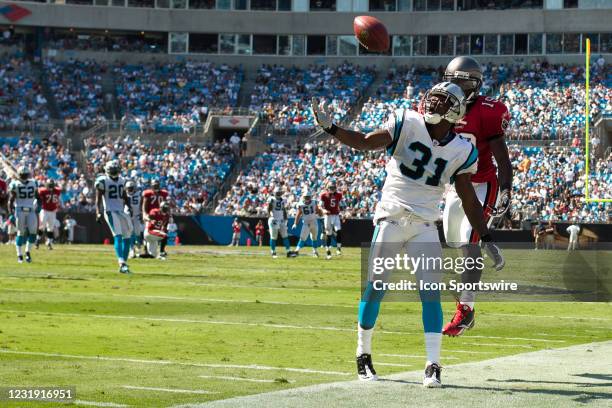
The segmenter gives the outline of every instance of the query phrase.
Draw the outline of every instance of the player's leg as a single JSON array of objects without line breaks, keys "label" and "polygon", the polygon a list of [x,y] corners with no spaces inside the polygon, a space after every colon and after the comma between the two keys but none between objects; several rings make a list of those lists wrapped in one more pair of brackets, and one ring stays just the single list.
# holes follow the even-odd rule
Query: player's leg
[{"label": "player's leg", "polygon": [[273,258],[277,258],[276,251],[276,242],[278,235],[279,230],[278,223],[274,219],[270,218],[268,221],[270,234],[270,250],[273,257]]},{"label": "player's leg", "polygon": [[333,215],[333,224],[334,234],[336,241],[336,253],[337,255],[341,255],[342,245],[342,237],[341,224],[339,215],[335,215],[334,217]]},{"label": "player's leg", "polygon": [[331,249],[330,251],[333,231],[332,216],[328,214],[324,216],[324,227],[325,241],[326,255],[326,259],[331,259]]},{"label": "player's leg", "polygon": [[140,255],[142,256],[140,257],[154,258],[159,255],[159,243],[161,238],[152,234],[145,230],[144,236],[147,248],[147,254]]},{"label": "player's leg", "polygon": [[129,257],[129,253],[131,248],[133,231],[133,227],[132,223],[131,218],[128,214],[122,213],[118,213],[120,220],[123,239],[122,242],[122,255],[127,264],[127,260]]},{"label": "player's leg", "polygon": [[[422,306],[422,319],[424,332],[425,348],[427,359],[423,385],[427,387],[441,387],[440,369],[441,371],[440,360],[442,337],[443,316],[440,298],[440,291],[436,289],[424,289],[419,292]],[[439,265],[435,262],[425,263],[426,267],[417,270],[417,279],[427,283],[440,283],[442,276],[441,266],[442,252],[436,227],[432,223],[415,224],[421,231],[411,239],[406,248],[407,256],[420,257],[424,259],[440,260]]]},{"label": "player's leg", "polygon": [[105,219],[113,236],[113,244],[115,252],[119,266],[119,272],[123,273],[127,267],[125,258],[123,256],[123,238],[121,228],[121,223],[117,215],[119,213],[107,211],[103,214]]},{"label": "player's leg", "polygon": [[27,225],[26,214],[21,210],[17,209],[15,212],[15,225],[16,233],[15,242],[17,255],[19,264],[23,262],[23,248],[27,240]]},{"label": "player's leg", "polygon": [[37,236],[35,245],[36,249],[39,249],[40,242],[41,242],[45,233],[45,228],[46,224],[45,220],[46,214],[46,210],[42,209],[39,215],[40,219],[39,220],[39,226],[40,226],[37,232]]},{"label": "player's leg", "polygon": [[281,237],[283,241],[284,246],[286,250],[287,257],[293,256],[293,253],[291,252],[289,239],[288,236],[288,230],[286,221],[284,221],[280,223],[279,228],[279,232]]},{"label": "player's leg", "polygon": [[39,226],[38,225],[38,218],[35,212],[33,210],[27,213],[26,212],[26,217],[27,239],[25,245],[25,259],[28,263],[32,261],[31,254],[30,255],[32,245],[36,243],[37,234]]},{"label": "player's leg", "polygon": [[47,240],[46,244],[49,250],[53,248],[54,238],[54,233],[56,217],[56,212],[54,211],[48,211],[46,217],[46,224],[44,227],[46,228],[47,236]]},{"label": "player's leg", "polygon": [[307,222],[303,221],[300,231],[299,239],[294,252],[297,254],[295,255],[299,254],[300,249],[305,246],[305,242],[308,238],[309,232],[309,227]]},{"label": "player's leg", "polygon": [[[479,244],[480,238],[465,215],[461,202],[454,190],[450,190],[447,195],[448,215],[445,207],[444,221],[448,221],[444,226],[446,239],[449,246],[454,247],[461,247],[462,257],[475,259],[482,258],[482,251]],[[443,333],[450,336],[459,336],[466,330],[472,328],[475,323],[475,315],[474,311],[476,292],[471,290],[465,290],[461,292],[455,313],[452,319],[444,328]],[[474,184],[474,189],[479,200],[483,206],[486,222],[490,221],[490,210],[496,206],[498,191],[497,179],[493,179],[489,182]],[[461,283],[477,283],[481,278],[483,269],[480,267],[481,263],[476,262],[461,275]]]},{"label": "player's leg", "polygon": [[391,258],[395,257],[401,247],[406,235],[402,228],[397,223],[388,221],[380,221],[375,228],[370,249],[368,265],[368,278],[360,300],[358,312],[358,330],[356,354],[358,378],[362,380],[376,380],[377,376],[372,363],[372,338],[376,321],[380,310],[381,302],[385,294],[384,290],[378,290],[374,288],[373,260],[377,258]]},{"label": "player's leg", "polygon": [[312,243],[312,248],[313,256],[318,257],[319,255],[317,251],[318,245],[319,247],[318,232],[318,223],[316,219],[309,224],[309,230]]}]

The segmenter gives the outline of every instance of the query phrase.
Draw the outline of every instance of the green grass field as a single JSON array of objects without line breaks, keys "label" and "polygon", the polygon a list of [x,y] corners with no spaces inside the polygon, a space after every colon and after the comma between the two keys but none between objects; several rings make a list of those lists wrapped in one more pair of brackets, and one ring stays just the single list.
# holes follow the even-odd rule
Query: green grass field
[{"label": "green grass field", "polygon": [[[131,261],[132,276],[118,274],[111,246],[59,246],[53,251],[33,251],[33,264],[17,265],[13,246],[0,246],[0,377],[2,386],[76,386],[78,400],[84,405],[156,407],[203,402],[324,383],[353,380],[357,305],[359,297],[360,261],[359,249],[346,249],[344,256],[328,261],[305,256],[295,259],[270,259],[266,248],[171,247],[169,261],[141,260]],[[612,339],[612,306],[608,303],[482,303],[477,304],[477,326],[461,338],[443,339],[443,364],[448,366],[545,349],[563,347]],[[376,367],[382,376],[422,369],[425,360],[419,303],[384,303],[373,344]],[[508,268],[523,268],[535,256],[533,251],[507,252]],[[555,264],[559,251],[537,253],[539,261]],[[7,406],[63,406],[58,403],[15,403]],[[455,304],[444,303],[445,320],[450,318]]]}]

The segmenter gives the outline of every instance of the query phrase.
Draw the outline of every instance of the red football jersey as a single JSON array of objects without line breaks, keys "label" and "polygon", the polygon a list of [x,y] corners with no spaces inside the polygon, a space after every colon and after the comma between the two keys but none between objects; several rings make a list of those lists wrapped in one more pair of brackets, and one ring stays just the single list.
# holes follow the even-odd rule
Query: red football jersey
[{"label": "red football jersey", "polygon": [[42,208],[47,211],[56,211],[59,209],[61,189],[55,186],[53,189],[48,189],[47,187],[43,187],[38,190]]},{"label": "red football jersey", "polygon": [[148,189],[143,192],[143,201],[144,209],[147,214],[150,214],[153,209],[157,209],[160,207],[160,203],[166,200],[169,194],[167,190],[160,190],[156,192],[152,189]]},{"label": "red football jersey", "polygon": [[237,222],[236,222],[232,224],[233,232],[235,233],[237,233],[241,232],[241,223]]},{"label": "red football jersey", "polygon": [[477,173],[472,176],[472,181],[479,183],[486,182],[497,177],[497,169],[493,162],[493,157],[489,143],[490,139],[500,135],[504,135],[510,120],[510,115],[506,106],[501,102],[495,99],[483,96],[479,96],[477,99],[470,107],[464,118],[456,123],[454,129],[457,133],[466,138],[476,145],[479,154],[478,161]]},{"label": "red football jersey", "polygon": [[320,200],[324,209],[330,214],[334,215],[338,215],[340,210],[340,203],[342,199],[342,194],[339,192],[331,193],[333,192],[323,192],[320,197]]},{"label": "red football jersey", "polygon": [[263,235],[265,230],[265,228],[263,224],[257,224],[255,230],[256,235]]},{"label": "red football jersey", "polygon": [[0,199],[2,199],[7,193],[7,184],[4,180],[0,179]]},{"label": "red football jersey", "polygon": [[147,230],[151,235],[166,236],[168,221],[169,223],[170,214],[164,214],[157,208],[150,211],[149,216],[149,220],[147,223]]}]

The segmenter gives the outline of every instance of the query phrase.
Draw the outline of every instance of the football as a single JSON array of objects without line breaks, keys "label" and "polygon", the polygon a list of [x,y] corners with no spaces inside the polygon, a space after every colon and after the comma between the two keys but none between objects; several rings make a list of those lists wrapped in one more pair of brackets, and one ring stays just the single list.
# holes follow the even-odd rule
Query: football
[{"label": "football", "polygon": [[353,25],[354,33],[359,42],[369,51],[378,52],[385,52],[389,49],[390,43],[388,31],[383,23],[377,18],[370,16],[359,16],[354,19]]}]

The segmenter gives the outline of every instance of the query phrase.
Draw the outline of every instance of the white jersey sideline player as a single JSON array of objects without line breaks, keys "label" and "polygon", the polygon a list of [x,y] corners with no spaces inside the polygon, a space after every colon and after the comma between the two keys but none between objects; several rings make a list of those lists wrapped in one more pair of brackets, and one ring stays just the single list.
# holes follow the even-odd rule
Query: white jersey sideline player
[{"label": "white jersey sideline player", "polygon": [[105,164],[105,174],[98,177],[95,183],[96,191],[96,218],[99,222],[103,216],[109,227],[114,238],[114,247],[119,265],[119,272],[129,274],[130,272],[127,261],[131,245],[132,229],[130,201],[125,191],[125,184],[124,180],[120,175],[121,169],[119,163],[114,160]]},{"label": "white jersey sideline player", "polygon": [[32,244],[35,243],[38,230],[38,218],[36,212],[37,202],[39,198],[37,184],[31,177],[31,171],[26,166],[22,166],[18,169],[17,178],[11,181],[9,188],[9,201],[8,206],[9,216],[13,214],[17,234],[15,242],[16,244],[18,263],[23,263],[24,257],[23,247],[25,246],[25,261],[29,263],[32,261],[30,252]]},{"label": "white jersey sideline player", "polygon": [[[364,380],[377,380],[371,357],[371,340],[384,291],[373,289],[373,258],[394,258],[403,254],[414,257],[441,259],[442,251],[435,222],[439,217],[438,204],[442,197],[446,183],[454,183],[458,193],[462,198],[466,213],[482,237],[484,249],[495,262],[496,267],[504,264],[500,251],[493,243],[484,218],[483,211],[469,178],[476,171],[477,153],[470,142],[456,135],[452,130],[453,126],[465,113],[465,96],[459,87],[446,81],[434,86],[426,95],[424,115],[411,111],[401,109],[392,114],[383,128],[368,134],[341,128],[332,122],[332,116],[323,103],[313,100],[313,111],[317,124],[344,144],[359,150],[374,150],[386,148],[390,158],[386,168],[387,174],[380,201],[377,206],[374,221],[376,226],[373,237],[368,270],[368,280],[359,305],[358,340],[356,354],[358,378]],[[443,318],[439,290],[420,291],[427,360],[423,383],[424,387],[441,387],[440,355]],[[439,281],[441,271],[437,269],[435,264],[420,268],[416,275],[420,281]]]},{"label": "white jersey sideline player", "polygon": [[298,203],[296,216],[294,222],[293,229],[297,229],[301,219],[303,223],[300,231],[299,240],[294,252],[298,256],[301,248],[304,247],[309,235],[312,242],[312,252],[314,257],[319,257],[317,250],[319,246],[319,216],[321,215],[321,211],[316,203],[313,199],[313,195],[310,191],[306,191],[303,195],[302,200]]},{"label": "white jersey sideline player", "polygon": [[277,258],[276,247],[276,243],[279,233],[283,241],[287,253],[287,257],[293,256],[290,247],[287,228],[287,215],[286,206],[282,191],[279,186],[274,189],[274,194],[269,198],[268,205],[268,214],[269,216],[268,221],[270,236],[270,244],[271,254],[273,258]]},{"label": "white jersey sideline player", "polygon": [[125,185],[127,195],[129,200],[132,213],[131,214],[132,227],[131,246],[129,256],[131,258],[137,257],[140,252],[142,243],[144,228],[143,223],[143,219],[141,211],[142,205],[142,194],[137,187],[135,182],[131,180],[128,180]]}]

